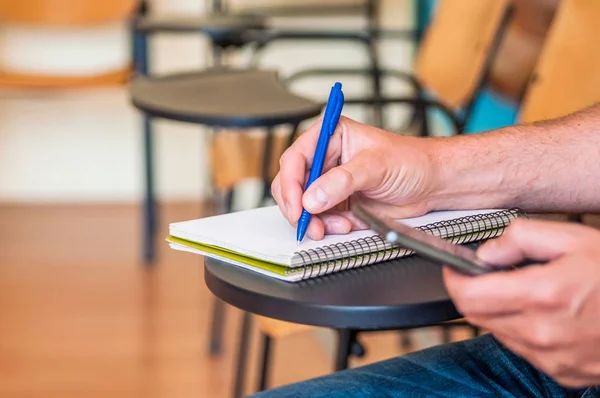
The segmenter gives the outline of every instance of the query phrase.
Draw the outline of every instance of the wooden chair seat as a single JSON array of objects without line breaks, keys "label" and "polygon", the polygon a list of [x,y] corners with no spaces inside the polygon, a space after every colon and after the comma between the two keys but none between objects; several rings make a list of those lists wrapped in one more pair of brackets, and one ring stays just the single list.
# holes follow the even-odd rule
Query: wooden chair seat
[{"label": "wooden chair seat", "polygon": [[93,76],[65,76],[35,75],[4,72],[0,71],[0,87],[35,88],[49,89],[62,88],[96,87],[117,86],[126,84],[132,75],[131,67],[122,70]]},{"label": "wooden chair seat", "polygon": [[66,27],[89,26],[116,21],[127,20],[133,13],[141,0],[41,0],[30,0],[24,1],[6,0],[0,2],[0,22],[8,22],[19,24],[38,26],[55,26]]}]

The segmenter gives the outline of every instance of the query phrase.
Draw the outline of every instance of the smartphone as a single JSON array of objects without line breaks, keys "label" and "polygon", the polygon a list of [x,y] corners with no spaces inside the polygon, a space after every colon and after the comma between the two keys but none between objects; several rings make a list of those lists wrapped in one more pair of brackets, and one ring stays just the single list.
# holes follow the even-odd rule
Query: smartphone
[{"label": "smartphone", "polygon": [[483,263],[476,255],[476,251],[469,247],[452,243],[448,240],[432,235],[381,216],[375,215],[356,203],[352,208],[352,212],[357,218],[365,223],[372,229],[393,245],[414,251],[415,253],[440,265],[445,265],[461,273],[472,276],[507,270],[507,268],[494,267]]}]

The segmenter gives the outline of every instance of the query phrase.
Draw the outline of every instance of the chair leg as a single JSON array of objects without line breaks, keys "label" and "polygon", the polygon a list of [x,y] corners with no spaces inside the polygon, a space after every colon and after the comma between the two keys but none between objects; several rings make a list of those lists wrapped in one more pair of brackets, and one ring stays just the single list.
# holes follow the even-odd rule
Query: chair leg
[{"label": "chair leg", "polygon": [[251,323],[251,314],[247,312],[243,312],[242,325],[240,331],[240,335],[236,367],[236,374],[234,384],[233,398],[241,398],[243,395],[246,376],[248,354],[249,352],[250,329]]},{"label": "chair leg", "polygon": [[335,370],[336,371],[347,369],[349,356],[351,351],[353,342],[356,336],[356,332],[352,330],[346,329],[339,330],[339,335],[338,348],[336,357]]},{"label": "chair leg", "polygon": [[373,94],[375,101],[373,108],[374,115],[373,116],[373,125],[380,128],[384,128],[383,107],[381,101],[382,96],[381,77],[381,72],[375,37],[369,40],[368,47],[369,56],[371,59],[371,74]]},{"label": "chair leg", "polygon": [[258,383],[257,392],[263,391],[267,389],[270,363],[270,359],[272,338],[266,333],[262,333],[261,340],[261,358]]},{"label": "chair leg", "polygon": [[[213,356],[221,353],[222,349],[222,345],[226,306],[223,301],[215,297],[213,304],[209,345],[209,351],[211,356]],[[233,190],[222,192],[221,198],[216,200],[215,213],[219,214],[230,213],[233,208],[233,201],[234,195]]]},{"label": "chair leg", "polygon": [[263,190],[263,194],[261,200],[261,206],[264,205],[271,196],[271,185],[270,170],[271,160],[273,152],[274,141],[273,136],[274,133],[273,128],[268,128],[266,134],[262,163],[262,172]]},{"label": "chair leg", "polygon": [[441,326],[442,330],[442,340],[444,344],[450,343],[451,339],[451,327],[447,325],[443,325]]},{"label": "chair leg", "polygon": [[221,353],[222,349],[222,340],[224,327],[225,315],[225,303],[221,300],[216,297],[214,299],[211,326],[209,348],[210,355],[213,356]]},{"label": "chair leg", "polygon": [[407,350],[411,348],[413,344],[412,338],[408,331],[401,331],[400,334],[400,344],[402,349]]},{"label": "chair leg", "polygon": [[156,259],[155,250],[155,236],[158,225],[158,218],[155,200],[154,187],[153,141],[151,119],[148,115],[144,115],[144,124],[143,128],[144,140],[144,157],[145,179],[145,196],[143,206],[144,221],[143,230],[143,259],[146,266],[152,265]]},{"label": "chair leg", "polygon": [[[149,266],[153,264],[155,260],[155,248],[154,246],[155,234],[158,227],[158,218],[156,208],[154,191],[153,148],[152,119],[147,115],[143,115],[144,166],[145,174],[145,194],[143,206],[143,252],[142,254],[144,265]],[[147,76],[149,72],[148,53],[148,39],[145,32],[133,31],[133,55],[136,72],[143,76]]]}]

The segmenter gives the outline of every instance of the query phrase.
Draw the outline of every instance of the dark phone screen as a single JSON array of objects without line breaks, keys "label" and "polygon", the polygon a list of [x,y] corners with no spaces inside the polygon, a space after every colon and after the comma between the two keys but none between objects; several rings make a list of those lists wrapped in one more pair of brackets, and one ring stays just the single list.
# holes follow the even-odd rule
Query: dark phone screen
[{"label": "dark phone screen", "polygon": [[441,265],[446,265],[460,272],[470,275],[478,275],[490,272],[496,271],[497,269],[487,266],[476,257],[476,251],[466,246],[454,244],[448,240],[437,237],[419,230],[394,221],[388,218],[377,216],[367,211],[359,205],[353,206],[353,213],[389,242],[397,246],[408,249]]}]

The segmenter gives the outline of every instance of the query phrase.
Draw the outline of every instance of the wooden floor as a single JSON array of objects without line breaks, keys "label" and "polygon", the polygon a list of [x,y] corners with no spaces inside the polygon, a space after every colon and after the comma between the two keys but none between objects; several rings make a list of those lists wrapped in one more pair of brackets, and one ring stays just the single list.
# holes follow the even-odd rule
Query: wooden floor
[{"label": "wooden floor", "polygon": [[[152,270],[145,270],[139,262],[140,242],[140,213],[136,206],[5,206],[0,206],[0,397],[22,398],[27,397],[61,398],[104,397],[230,397],[240,313],[228,306],[224,352],[213,358],[207,352],[208,334],[212,296],[204,285],[202,258],[191,254],[171,251],[163,240],[169,222],[198,217],[202,212],[198,205],[172,205],[163,207],[159,262]],[[272,385],[282,385],[331,372],[332,359],[327,343],[328,330],[317,333],[310,331],[277,340],[274,346]],[[368,350],[367,357],[352,360],[351,367],[400,354],[398,332],[368,334],[363,340]],[[257,334],[254,330],[250,373],[247,385],[248,394],[254,390]]]}]

